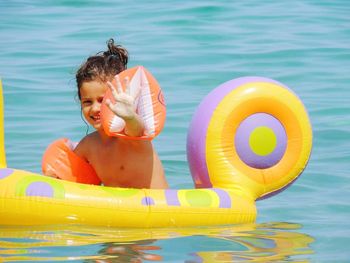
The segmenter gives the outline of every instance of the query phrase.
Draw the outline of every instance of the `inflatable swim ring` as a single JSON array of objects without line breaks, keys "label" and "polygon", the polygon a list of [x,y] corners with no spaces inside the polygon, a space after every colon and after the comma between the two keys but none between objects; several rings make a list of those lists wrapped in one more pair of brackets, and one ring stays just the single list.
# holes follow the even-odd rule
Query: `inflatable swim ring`
[{"label": "inflatable swim ring", "polygon": [[[294,93],[280,83],[269,79],[256,77],[248,77],[232,80],[221,85],[205,98],[194,115],[189,131],[187,146],[188,159],[192,175],[197,189],[168,189],[164,190],[115,188],[64,181],[17,169],[7,168],[6,164],[3,133],[0,137],[0,216],[2,225],[76,224],[140,228],[149,227],[195,226],[232,224],[254,222],[256,218],[255,200],[267,197],[282,191],[298,177],[306,165],[311,151],[312,141],[312,130],[304,106]],[[3,105],[1,96],[0,116],[0,127],[3,132]]]}]

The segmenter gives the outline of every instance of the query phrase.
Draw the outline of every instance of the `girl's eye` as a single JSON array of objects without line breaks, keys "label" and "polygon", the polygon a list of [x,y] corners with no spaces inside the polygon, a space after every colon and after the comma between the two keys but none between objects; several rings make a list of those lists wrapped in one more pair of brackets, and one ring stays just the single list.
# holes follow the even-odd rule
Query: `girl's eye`
[{"label": "girl's eye", "polygon": [[102,103],[103,99],[103,97],[99,97],[101,98],[98,98],[98,102],[101,103]]},{"label": "girl's eye", "polygon": [[82,105],[86,106],[91,105],[92,102],[90,100],[86,100],[82,102]]}]

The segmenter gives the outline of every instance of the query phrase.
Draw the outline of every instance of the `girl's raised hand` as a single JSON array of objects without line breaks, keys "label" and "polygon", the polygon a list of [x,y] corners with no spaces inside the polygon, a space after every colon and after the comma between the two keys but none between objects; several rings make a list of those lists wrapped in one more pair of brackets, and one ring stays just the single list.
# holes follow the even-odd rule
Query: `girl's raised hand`
[{"label": "girl's raised hand", "polygon": [[106,100],[106,104],[114,114],[126,121],[136,118],[137,115],[135,102],[140,95],[141,91],[141,86],[134,95],[131,94],[130,87],[130,82],[128,77],[125,78],[124,81],[126,88],[125,92],[123,91],[119,76],[115,76],[116,84],[116,88],[112,83],[108,81],[107,84],[111,91],[116,103],[113,104],[109,99]]}]

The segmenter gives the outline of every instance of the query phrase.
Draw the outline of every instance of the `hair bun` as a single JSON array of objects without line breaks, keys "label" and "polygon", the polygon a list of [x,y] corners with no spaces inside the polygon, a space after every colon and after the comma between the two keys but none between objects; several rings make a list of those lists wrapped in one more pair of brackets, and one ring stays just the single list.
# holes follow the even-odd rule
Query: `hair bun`
[{"label": "hair bun", "polygon": [[116,50],[116,46],[114,44],[114,39],[112,38],[108,40],[107,43],[108,51],[104,52],[106,53],[110,53],[107,55],[115,55],[119,54],[116,52],[119,50]]},{"label": "hair bun", "polygon": [[128,54],[127,50],[120,45],[115,45],[114,39],[112,38],[110,38],[107,42],[107,44],[108,50],[104,52],[103,53],[104,56],[107,57],[117,58],[118,59],[126,66],[128,62]]}]

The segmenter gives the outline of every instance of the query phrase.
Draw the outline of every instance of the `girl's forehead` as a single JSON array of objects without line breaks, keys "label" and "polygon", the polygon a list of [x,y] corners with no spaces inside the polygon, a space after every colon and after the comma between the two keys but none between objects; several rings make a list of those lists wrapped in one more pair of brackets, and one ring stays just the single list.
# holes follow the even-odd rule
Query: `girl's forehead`
[{"label": "girl's forehead", "polygon": [[80,89],[80,94],[81,92],[82,97],[87,96],[97,95],[104,94],[106,91],[108,87],[107,88],[107,84],[100,81],[89,81],[87,82],[83,82],[83,83]]}]

